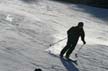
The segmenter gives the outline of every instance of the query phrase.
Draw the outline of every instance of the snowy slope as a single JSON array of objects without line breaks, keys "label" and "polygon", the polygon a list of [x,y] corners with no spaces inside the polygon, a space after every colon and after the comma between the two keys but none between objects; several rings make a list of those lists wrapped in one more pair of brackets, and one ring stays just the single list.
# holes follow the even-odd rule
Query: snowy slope
[{"label": "snowy slope", "polygon": [[[107,71],[108,69],[108,60],[107,62],[108,56],[108,37],[107,39],[108,33],[108,29],[107,31],[108,26],[107,21],[108,23],[108,11],[107,9],[103,9],[85,6],[81,5],[67,4],[45,0],[33,0],[29,1],[23,0],[0,0],[0,71],[32,71],[36,68],[40,68],[44,71]],[[54,43],[66,37],[66,31],[72,26],[77,25],[78,21],[83,21],[85,24],[84,28],[86,33],[86,41],[87,43],[80,52],[78,60],[79,68],[78,68],[73,64],[52,56],[47,53],[46,50],[50,51],[51,52],[59,54],[60,50],[65,46],[66,40],[63,41],[65,42],[60,42],[59,45],[57,43],[55,46],[51,47],[49,45]],[[82,42],[79,42],[77,47],[76,48],[76,52],[78,49],[82,44]]]}]

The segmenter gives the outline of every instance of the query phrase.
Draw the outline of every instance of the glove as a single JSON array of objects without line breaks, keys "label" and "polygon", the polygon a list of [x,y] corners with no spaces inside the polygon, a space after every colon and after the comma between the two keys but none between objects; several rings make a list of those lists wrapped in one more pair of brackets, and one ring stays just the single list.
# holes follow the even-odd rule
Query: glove
[{"label": "glove", "polygon": [[84,40],[83,44],[85,45],[86,43]]},{"label": "glove", "polygon": [[76,52],[75,55],[76,59],[78,56],[78,54]]}]

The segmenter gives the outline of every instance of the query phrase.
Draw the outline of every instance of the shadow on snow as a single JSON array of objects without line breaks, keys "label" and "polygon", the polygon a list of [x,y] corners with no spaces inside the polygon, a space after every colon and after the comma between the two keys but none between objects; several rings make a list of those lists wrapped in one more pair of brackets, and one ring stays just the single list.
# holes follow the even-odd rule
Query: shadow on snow
[{"label": "shadow on snow", "polygon": [[20,0],[26,3],[31,3],[38,2],[40,0]]},{"label": "shadow on snow", "polygon": [[[74,10],[76,10],[84,12],[90,14],[90,15],[95,17],[96,18],[100,19],[100,20],[108,22],[108,9],[101,8],[93,7],[85,5],[80,4],[76,4],[77,9]],[[58,1],[64,3],[71,4],[71,2],[64,0],[65,1],[59,0],[52,0],[54,1]],[[71,6],[68,7],[73,10],[73,7]]]},{"label": "shadow on snow", "polygon": [[65,68],[69,71],[79,71],[79,70],[72,62],[68,61],[63,58],[60,58],[61,61]]}]

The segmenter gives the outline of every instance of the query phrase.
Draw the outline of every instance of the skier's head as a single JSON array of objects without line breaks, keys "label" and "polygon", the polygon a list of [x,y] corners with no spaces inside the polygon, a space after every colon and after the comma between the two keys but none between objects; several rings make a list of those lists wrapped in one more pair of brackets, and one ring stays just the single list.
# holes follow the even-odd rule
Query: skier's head
[{"label": "skier's head", "polygon": [[37,69],[33,70],[35,71],[43,71],[39,68]]},{"label": "skier's head", "polygon": [[83,22],[79,22],[78,25],[78,27],[83,28],[84,24]]}]

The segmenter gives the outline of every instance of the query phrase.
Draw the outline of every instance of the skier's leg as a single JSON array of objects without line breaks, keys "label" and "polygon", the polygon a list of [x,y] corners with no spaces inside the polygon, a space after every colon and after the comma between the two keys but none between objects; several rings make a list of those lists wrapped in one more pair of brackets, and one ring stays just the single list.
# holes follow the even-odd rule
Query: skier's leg
[{"label": "skier's leg", "polygon": [[71,48],[68,49],[66,53],[66,56],[65,56],[68,60],[70,56],[70,55],[73,51],[75,49],[76,43],[74,43]]},{"label": "skier's leg", "polygon": [[68,50],[70,46],[68,45],[66,45],[62,50],[60,54],[61,58],[64,54],[67,50]]},{"label": "skier's leg", "polygon": [[62,58],[65,53],[71,46],[70,40],[68,40],[67,44],[62,50],[60,54],[60,55]]}]

